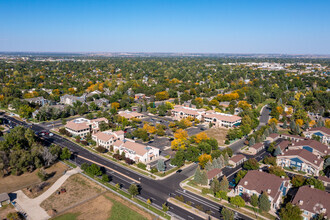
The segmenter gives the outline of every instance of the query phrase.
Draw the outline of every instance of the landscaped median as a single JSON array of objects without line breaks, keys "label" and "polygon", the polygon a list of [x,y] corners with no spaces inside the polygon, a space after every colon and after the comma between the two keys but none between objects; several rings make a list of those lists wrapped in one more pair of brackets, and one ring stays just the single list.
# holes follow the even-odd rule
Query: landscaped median
[{"label": "landscaped median", "polygon": [[205,198],[213,202],[220,203],[218,204],[229,209],[230,210],[240,213],[243,215],[250,217],[254,219],[259,219],[274,220],[277,218],[276,217],[268,213],[260,213],[258,209],[251,206],[245,205],[245,207],[241,207],[239,208],[228,202],[227,200],[223,199],[217,198],[208,193],[203,193],[203,189],[207,188],[203,187],[197,185],[192,181],[193,177],[190,177],[180,183],[181,188],[182,188],[192,193],[196,194]]}]

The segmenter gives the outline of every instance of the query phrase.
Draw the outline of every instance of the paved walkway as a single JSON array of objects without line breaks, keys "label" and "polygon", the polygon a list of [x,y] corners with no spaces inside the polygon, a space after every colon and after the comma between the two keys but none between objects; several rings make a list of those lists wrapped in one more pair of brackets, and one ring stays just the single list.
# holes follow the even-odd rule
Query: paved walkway
[{"label": "paved walkway", "polygon": [[50,217],[44,209],[40,207],[40,204],[51,195],[58,190],[65,181],[72,175],[81,172],[80,168],[78,167],[69,171],[68,171],[61,177],[45,192],[39,196],[33,199],[31,199],[24,194],[21,190],[14,192],[18,195],[14,201],[18,203],[21,208],[27,213],[28,217],[28,219],[33,220],[42,220],[49,219]]}]

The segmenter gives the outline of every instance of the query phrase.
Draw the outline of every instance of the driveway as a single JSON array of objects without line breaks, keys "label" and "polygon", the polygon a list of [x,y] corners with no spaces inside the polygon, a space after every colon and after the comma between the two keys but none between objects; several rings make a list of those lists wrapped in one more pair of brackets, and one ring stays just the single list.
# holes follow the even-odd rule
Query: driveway
[{"label": "driveway", "polygon": [[76,168],[67,172],[61,177],[45,192],[39,196],[33,199],[31,199],[24,194],[21,190],[15,192],[17,197],[14,201],[26,212],[28,217],[27,219],[36,220],[42,220],[49,219],[50,217],[44,209],[40,207],[40,204],[51,195],[58,190],[65,181],[72,175],[80,172],[81,171],[79,167]]}]

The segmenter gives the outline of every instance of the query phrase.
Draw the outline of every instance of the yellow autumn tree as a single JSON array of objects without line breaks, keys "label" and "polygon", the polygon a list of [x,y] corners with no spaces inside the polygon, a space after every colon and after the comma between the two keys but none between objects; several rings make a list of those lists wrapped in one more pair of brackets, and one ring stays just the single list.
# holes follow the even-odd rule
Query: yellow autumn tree
[{"label": "yellow autumn tree", "polygon": [[199,143],[203,141],[204,140],[208,140],[209,138],[205,132],[203,132],[196,134],[196,135],[194,139],[196,143]]},{"label": "yellow autumn tree", "polygon": [[248,110],[251,109],[251,105],[246,101],[239,101],[238,103],[238,107],[244,110]]},{"label": "yellow autumn tree", "polygon": [[3,101],[4,99],[4,95],[1,94],[0,97],[0,101]]},{"label": "yellow autumn tree", "polygon": [[269,124],[273,124],[274,122],[275,126],[278,122],[279,121],[275,118],[271,118],[268,122]]},{"label": "yellow autumn tree", "polygon": [[290,106],[286,112],[287,115],[291,115],[293,112],[293,108],[291,107]]},{"label": "yellow autumn tree", "polygon": [[207,162],[210,161],[212,162],[212,158],[211,155],[205,154],[203,154],[198,157],[199,165],[203,168],[204,168]]},{"label": "yellow autumn tree", "polygon": [[177,139],[187,140],[188,136],[188,135],[187,131],[186,131],[182,129],[178,129],[174,134],[174,137]]},{"label": "yellow autumn tree", "polygon": [[155,95],[157,100],[165,100],[169,99],[169,95],[167,91],[162,91],[164,92],[157,92]]},{"label": "yellow autumn tree", "polygon": [[113,108],[117,110],[120,106],[121,105],[117,102],[113,102],[112,104],[111,102],[111,108]]},{"label": "yellow autumn tree", "polygon": [[330,119],[326,119],[325,122],[325,127],[330,128]]},{"label": "yellow autumn tree", "polygon": [[178,150],[180,149],[185,150],[186,147],[185,140],[179,139],[174,139],[171,143],[171,149],[174,150]]},{"label": "yellow autumn tree", "polygon": [[311,120],[309,123],[309,126],[312,127],[316,124],[315,120]]},{"label": "yellow autumn tree", "polygon": [[297,125],[302,126],[304,123],[305,122],[301,119],[297,119],[296,122]]},{"label": "yellow autumn tree", "polygon": [[70,94],[74,94],[75,93],[75,89],[73,88],[69,88],[68,91]]},{"label": "yellow autumn tree", "polygon": [[195,98],[195,100],[196,104],[201,105],[203,104],[203,99],[199,97]]},{"label": "yellow autumn tree", "polygon": [[280,114],[282,114],[284,109],[283,108],[282,106],[277,106],[276,109],[279,113]]},{"label": "yellow autumn tree", "polygon": [[155,127],[150,125],[147,123],[145,123],[143,127],[143,129],[144,129],[149,133],[154,134],[156,132],[156,128]]}]

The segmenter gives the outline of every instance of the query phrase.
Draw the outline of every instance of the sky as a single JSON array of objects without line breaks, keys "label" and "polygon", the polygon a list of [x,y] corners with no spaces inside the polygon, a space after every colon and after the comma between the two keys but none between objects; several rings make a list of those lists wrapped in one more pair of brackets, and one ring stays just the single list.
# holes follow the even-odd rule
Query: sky
[{"label": "sky", "polygon": [[234,0],[117,0],[0,0],[0,51],[30,52],[156,52],[201,53],[273,53],[296,54],[330,54],[330,0]]}]

